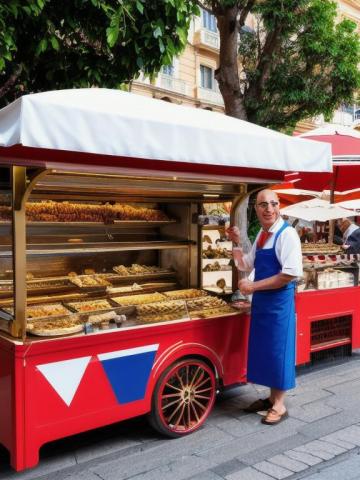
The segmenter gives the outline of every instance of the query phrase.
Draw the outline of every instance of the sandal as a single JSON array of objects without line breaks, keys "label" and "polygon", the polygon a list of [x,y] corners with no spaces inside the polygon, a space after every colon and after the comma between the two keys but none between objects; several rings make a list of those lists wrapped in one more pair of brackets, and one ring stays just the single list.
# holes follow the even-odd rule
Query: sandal
[{"label": "sandal", "polygon": [[265,417],[260,421],[264,424],[269,425],[275,425],[286,419],[288,417],[288,413],[286,409],[284,413],[280,414],[273,408],[270,408],[267,413],[266,417]]},{"label": "sandal", "polygon": [[269,398],[265,398],[267,399],[259,399],[255,401],[247,407],[243,409],[244,412],[251,413],[255,413],[261,411],[266,411],[272,408],[273,404],[271,403]]}]

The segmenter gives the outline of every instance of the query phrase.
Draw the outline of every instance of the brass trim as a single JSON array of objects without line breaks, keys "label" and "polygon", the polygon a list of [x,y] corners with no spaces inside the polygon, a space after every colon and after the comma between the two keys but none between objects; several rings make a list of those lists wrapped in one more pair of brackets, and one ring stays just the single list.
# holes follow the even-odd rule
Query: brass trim
[{"label": "brass trim", "polygon": [[27,296],[26,273],[27,269],[26,246],[26,202],[30,194],[32,189],[38,180],[46,175],[47,171],[42,169],[36,172],[27,186],[26,167],[22,166],[11,166],[11,172],[12,194],[12,212],[13,216],[12,229],[13,264],[14,302],[14,320],[10,328],[12,336],[25,340],[26,336],[26,310]]}]

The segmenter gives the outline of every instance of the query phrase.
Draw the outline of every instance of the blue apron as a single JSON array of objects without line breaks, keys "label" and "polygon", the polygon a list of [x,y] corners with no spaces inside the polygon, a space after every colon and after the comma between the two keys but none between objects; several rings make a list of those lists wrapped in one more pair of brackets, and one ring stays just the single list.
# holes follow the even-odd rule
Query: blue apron
[{"label": "blue apron", "polygon": [[[282,390],[287,390],[295,387],[295,307],[294,302],[295,282],[291,282],[282,288],[270,290],[258,291],[253,294],[248,356],[248,368],[247,377],[250,382]],[[275,248],[278,237],[289,225],[285,222],[275,236],[273,247],[269,249],[257,249],[255,259],[255,281],[268,278],[281,272],[281,265],[276,256]]]}]

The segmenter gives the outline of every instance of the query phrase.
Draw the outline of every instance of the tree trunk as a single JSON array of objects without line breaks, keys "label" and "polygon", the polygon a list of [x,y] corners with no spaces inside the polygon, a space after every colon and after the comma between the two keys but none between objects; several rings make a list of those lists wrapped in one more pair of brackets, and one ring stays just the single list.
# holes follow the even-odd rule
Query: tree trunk
[{"label": "tree trunk", "polygon": [[230,8],[224,8],[220,13],[216,15],[217,19],[217,23],[220,35],[219,68],[216,70],[215,77],[219,84],[220,91],[224,101],[226,115],[232,116],[240,119],[247,120],[247,114],[244,105],[243,96],[240,88],[238,64],[238,53],[239,23],[237,18],[239,11],[239,7],[235,6]]}]

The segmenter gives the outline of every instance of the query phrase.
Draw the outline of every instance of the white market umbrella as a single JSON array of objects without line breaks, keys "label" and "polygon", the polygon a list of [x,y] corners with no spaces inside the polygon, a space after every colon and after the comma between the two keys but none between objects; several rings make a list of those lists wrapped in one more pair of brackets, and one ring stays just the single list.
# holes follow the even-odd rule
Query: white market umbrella
[{"label": "white market umbrella", "polygon": [[337,205],[347,209],[354,210],[360,210],[360,199],[353,199],[355,200],[350,200],[337,203]]},{"label": "white market umbrella", "polygon": [[331,204],[325,200],[315,198],[315,199],[304,201],[281,209],[281,214],[298,218],[309,221],[319,221],[323,222],[336,219],[354,216],[354,212],[346,209],[335,204]]}]

